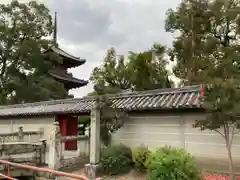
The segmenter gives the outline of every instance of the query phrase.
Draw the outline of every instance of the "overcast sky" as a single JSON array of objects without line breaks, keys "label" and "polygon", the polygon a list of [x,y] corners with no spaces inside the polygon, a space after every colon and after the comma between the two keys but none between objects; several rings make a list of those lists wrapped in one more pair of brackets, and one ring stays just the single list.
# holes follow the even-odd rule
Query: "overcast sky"
[{"label": "overcast sky", "polygon": [[[115,47],[118,54],[125,54],[129,51],[140,51],[147,50],[155,42],[170,46],[173,38],[172,35],[164,31],[164,25],[165,13],[168,8],[175,8],[180,2],[180,0],[39,0],[48,6],[52,13],[58,12],[58,40],[61,48],[73,55],[83,58],[87,60],[86,64],[70,70],[75,77],[87,80],[89,77],[93,68],[99,65],[103,59],[104,55],[109,47]],[[92,86],[91,82],[88,86],[72,90],[71,93],[78,97],[85,95],[92,90]],[[1,0],[1,2],[7,3],[12,0]],[[28,0],[20,0],[21,3]]]}]

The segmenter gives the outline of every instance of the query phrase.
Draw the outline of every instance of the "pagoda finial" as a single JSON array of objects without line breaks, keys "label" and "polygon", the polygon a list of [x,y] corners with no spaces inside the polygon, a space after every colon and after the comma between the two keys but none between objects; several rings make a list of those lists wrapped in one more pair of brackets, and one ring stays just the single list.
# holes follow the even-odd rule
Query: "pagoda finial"
[{"label": "pagoda finial", "polygon": [[54,20],[54,24],[53,37],[54,42],[57,46],[57,12],[55,12]]}]

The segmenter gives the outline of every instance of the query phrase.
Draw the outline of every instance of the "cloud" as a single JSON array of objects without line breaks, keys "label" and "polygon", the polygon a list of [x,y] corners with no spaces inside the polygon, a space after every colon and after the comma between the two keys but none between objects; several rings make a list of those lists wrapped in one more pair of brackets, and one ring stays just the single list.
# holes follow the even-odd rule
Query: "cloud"
[{"label": "cloud", "polygon": [[[110,47],[114,46],[119,54],[124,54],[130,51],[141,51],[149,49],[154,42],[164,44],[171,46],[172,39],[173,39],[171,34],[165,32],[164,27],[165,14],[168,8],[174,8],[179,4],[181,0],[170,0],[166,1],[158,0],[81,0],[42,0],[50,9],[52,13],[54,12],[58,12],[58,36],[60,47],[76,56],[79,56],[87,60],[86,64],[70,70],[75,77],[82,79],[88,79],[93,68],[100,65],[106,51]],[[77,97],[85,95],[92,90],[91,82],[88,86],[70,91]],[[2,0],[6,2],[8,0]]]},{"label": "cloud", "polygon": [[133,49],[140,49],[148,47],[155,41],[158,42],[160,41],[165,44],[170,45],[172,40],[171,35],[164,32],[164,25],[165,13],[167,9],[176,6],[181,0],[162,1],[150,0],[147,1],[143,0],[135,0],[131,1],[121,0],[104,0],[100,1],[96,0],[49,0],[48,3],[50,10],[58,12],[59,36],[62,38],[77,44],[82,43],[91,42],[101,47],[112,46],[120,46],[120,51],[128,48]]},{"label": "cloud", "polygon": [[88,1],[82,0],[69,1],[63,0],[58,0],[58,2],[54,1],[49,1],[49,7],[52,7],[52,10],[58,12],[59,24],[60,29],[59,30],[59,36],[64,38],[73,43],[83,43],[94,42],[99,45],[106,44],[112,41],[114,44],[121,43],[125,40],[121,37],[116,35],[109,32],[109,27],[112,23],[111,16],[111,11],[107,8],[100,8],[96,6],[92,6]]},{"label": "cloud", "polygon": [[[172,35],[165,32],[164,27],[165,14],[168,8],[175,8],[180,2],[180,0],[161,1],[151,0],[145,1],[147,0],[100,0],[49,0],[48,3],[51,12],[58,11],[58,23],[60,43],[63,48],[74,55],[86,58],[87,60],[86,64],[70,70],[74,76],[79,78],[88,79],[93,68],[100,65],[108,47],[114,46],[119,54],[124,54],[130,51],[141,51],[149,49],[154,42],[165,44],[171,47]],[[92,90],[92,85],[91,82],[88,86],[70,91],[77,97],[85,95]],[[176,80],[175,76],[171,76],[172,79]]]}]

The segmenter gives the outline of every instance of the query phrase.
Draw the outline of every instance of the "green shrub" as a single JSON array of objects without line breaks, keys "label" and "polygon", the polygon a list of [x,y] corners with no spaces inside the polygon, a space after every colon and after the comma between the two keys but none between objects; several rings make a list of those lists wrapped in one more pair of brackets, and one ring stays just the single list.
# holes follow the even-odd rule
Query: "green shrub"
[{"label": "green shrub", "polygon": [[147,169],[146,166],[146,162],[149,157],[150,153],[151,153],[148,149],[147,147],[141,146],[133,150],[133,160],[134,166],[137,170],[141,171],[145,171]]},{"label": "green shrub", "polygon": [[78,118],[78,135],[85,135],[86,126],[87,128],[90,124],[90,117],[88,116],[82,116]]},{"label": "green shrub", "polygon": [[164,147],[160,149],[158,149],[154,154],[153,152],[147,162],[148,170],[148,176],[149,180],[201,180],[200,173],[197,169],[195,161],[194,161],[192,156],[183,149],[174,148],[170,147]]},{"label": "green shrub", "polygon": [[116,145],[108,147],[103,153],[102,159],[103,171],[108,174],[113,175],[128,173],[132,168],[132,152],[130,148],[124,145],[120,144],[121,145]]}]

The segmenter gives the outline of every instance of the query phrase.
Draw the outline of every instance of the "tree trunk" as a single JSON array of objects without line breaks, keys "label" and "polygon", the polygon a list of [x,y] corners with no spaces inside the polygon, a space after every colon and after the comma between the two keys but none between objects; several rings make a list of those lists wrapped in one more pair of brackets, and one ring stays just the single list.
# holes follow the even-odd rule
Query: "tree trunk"
[{"label": "tree trunk", "polygon": [[229,170],[230,174],[230,180],[234,180],[234,176],[233,163],[232,158],[231,147],[227,147],[228,155]]},{"label": "tree trunk", "polygon": [[228,155],[228,162],[229,168],[230,180],[234,180],[234,175],[233,162],[232,157],[231,146],[231,142],[229,136],[229,134],[225,134],[225,138],[227,151]]}]

